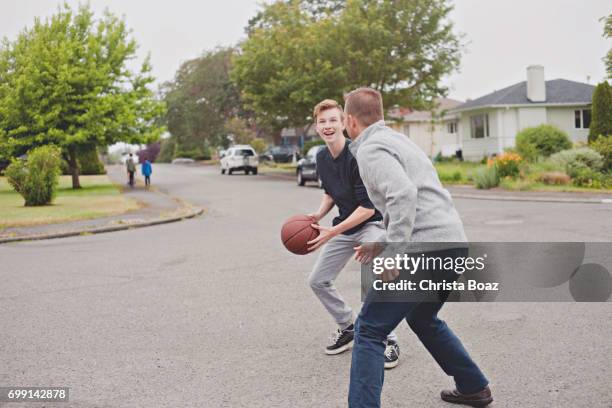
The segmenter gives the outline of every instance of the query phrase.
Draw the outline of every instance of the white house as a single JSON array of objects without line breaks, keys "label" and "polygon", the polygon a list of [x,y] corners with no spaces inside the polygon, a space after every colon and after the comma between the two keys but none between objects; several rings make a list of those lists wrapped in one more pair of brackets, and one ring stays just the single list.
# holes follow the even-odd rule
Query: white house
[{"label": "white house", "polygon": [[463,155],[466,160],[479,160],[484,156],[489,156],[503,152],[505,148],[514,147],[516,134],[523,129],[544,124],[554,125],[567,133],[573,142],[586,142],[591,119],[591,104],[594,87],[588,84],[561,79],[545,81],[543,66],[528,66],[527,71],[527,81],[522,82],[470,101],[451,109],[450,113],[458,116],[458,127]]},{"label": "white house", "polygon": [[457,126],[459,115],[449,111],[463,104],[461,102],[453,99],[445,98],[439,98],[434,101],[436,107],[431,111],[412,111],[408,109],[396,109],[390,112],[389,117],[394,121],[387,124],[391,127],[407,136],[415,143],[432,159],[440,153],[444,156],[454,156],[461,147],[461,141]]}]

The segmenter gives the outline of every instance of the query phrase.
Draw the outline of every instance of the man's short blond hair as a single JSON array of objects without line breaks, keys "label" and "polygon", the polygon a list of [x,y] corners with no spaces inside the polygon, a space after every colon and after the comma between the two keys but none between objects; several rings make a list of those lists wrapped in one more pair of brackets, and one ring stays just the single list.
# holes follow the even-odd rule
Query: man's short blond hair
[{"label": "man's short blond hair", "polygon": [[317,116],[324,111],[336,108],[339,109],[341,120],[343,117],[344,112],[342,107],[339,103],[334,100],[330,99],[325,99],[317,104],[314,108],[313,113],[313,121],[317,121]]},{"label": "man's short blond hair", "polygon": [[346,114],[352,116],[363,126],[367,127],[374,123],[384,119],[383,112],[383,102],[381,93],[373,88],[363,87],[354,90],[345,95],[345,108]]}]

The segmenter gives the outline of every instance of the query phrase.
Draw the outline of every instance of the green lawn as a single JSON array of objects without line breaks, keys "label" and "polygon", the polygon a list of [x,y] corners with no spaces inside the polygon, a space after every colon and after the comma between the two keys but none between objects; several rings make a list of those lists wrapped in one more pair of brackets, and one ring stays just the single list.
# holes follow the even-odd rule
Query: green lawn
[{"label": "green lawn", "polygon": [[261,163],[259,166],[261,172],[267,172],[288,173],[295,174],[297,166],[297,164],[287,163],[276,163],[266,161],[268,162]]},{"label": "green lawn", "polygon": [[476,169],[486,166],[482,164],[473,162],[440,162],[434,164],[441,182],[444,184],[473,184],[473,174]]},{"label": "green lawn", "polygon": [[79,190],[71,190],[71,176],[61,176],[56,196],[52,205],[37,207],[25,207],[23,198],[11,188],[5,177],[0,177],[0,229],[10,227],[29,226],[86,219],[119,214],[139,208],[139,203],[122,195],[117,186],[111,183],[107,176],[81,176],[80,180],[83,188]]}]

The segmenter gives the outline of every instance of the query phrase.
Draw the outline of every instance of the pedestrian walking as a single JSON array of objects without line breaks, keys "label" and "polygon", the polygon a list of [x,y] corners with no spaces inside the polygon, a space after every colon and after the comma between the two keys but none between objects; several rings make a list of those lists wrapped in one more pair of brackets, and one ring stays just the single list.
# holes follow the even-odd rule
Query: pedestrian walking
[{"label": "pedestrian walking", "polygon": [[134,187],[134,176],[136,171],[136,167],[133,159],[133,155],[131,152],[126,162],[126,166],[128,175],[128,184],[132,187]]},{"label": "pedestrian walking", "polygon": [[152,166],[151,162],[147,159],[142,163],[141,168],[141,172],[145,179],[145,189],[148,189],[150,186],[150,177],[152,173]]}]

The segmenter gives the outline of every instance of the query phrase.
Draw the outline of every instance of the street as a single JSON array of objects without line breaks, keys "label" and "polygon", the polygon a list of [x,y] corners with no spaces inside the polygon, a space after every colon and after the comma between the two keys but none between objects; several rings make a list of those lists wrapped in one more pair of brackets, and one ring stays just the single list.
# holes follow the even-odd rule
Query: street
[{"label": "street", "polygon": [[[221,175],[218,167],[155,165],[152,184],[163,191],[207,209],[203,216],[177,223],[120,232],[0,246],[0,386],[69,386],[70,403],[32,406],[86,407],[346,407],[350,353],[329,357],[322,352],[336,326],[305,283],[317,255],[295,256],[283,249],[279,233],[282,222],[291,215],[313,212],[318,208],[322,190],[266,176]],[[450,303],[442,309],[441,317],[454,329],[490,381],[497,407],[611,407],[612,303]],[[474,241],[610,241],[612,228],[612,204],[541,203],[456,199],[455,203],[463,220],[468,238]],[[404,323],[398,329],[402,363],[395,369],[385,372],[384,407],[448,407],[439,398],[439,389],[452,387],[451,382]],[[336,283],[356,312],[359,306],[359,265],[351,261]],[[321,224],[330,224],[330,215]]]}]

